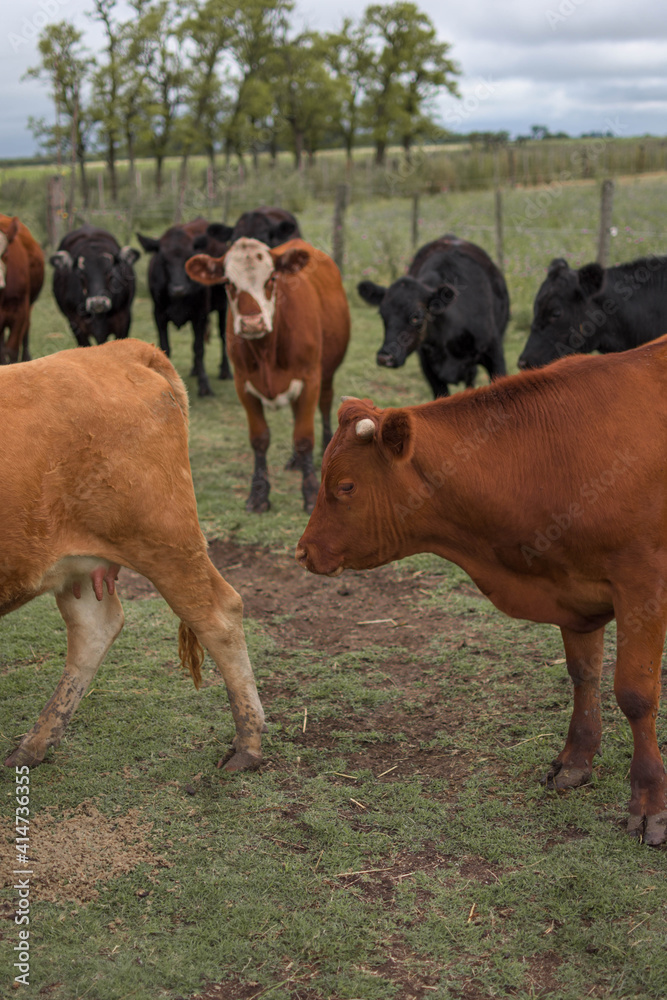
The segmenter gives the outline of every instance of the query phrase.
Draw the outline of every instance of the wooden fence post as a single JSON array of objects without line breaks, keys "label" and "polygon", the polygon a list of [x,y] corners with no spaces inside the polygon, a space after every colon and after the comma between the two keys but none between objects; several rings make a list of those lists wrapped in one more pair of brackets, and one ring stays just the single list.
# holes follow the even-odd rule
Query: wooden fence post
[{"label": "wooden fence post", "polygon": [[501,272],[504,272],[504,253],[503,230],[502,195],[501,189],[497,188],[495,192],[495,229],[496,251],[496,261]]},{"label": "wooden fence post", "polygon": [[348,184],[338,184],[336,191],[333,226],[332,253],[332,257],[342,274],[343,272],[344,248],[344,218],[348,197]]},{"label": "wooden fence post", "polygon": [[412,197],[412,214],[411,235],[413,248],[416,248],[419,240],[419,193],[414,193]]},{"label": "wooden fence post", "polygon": [[56,175],[48,179],[47,196],[47,231],[49,244],[54,248],[58,247],[62,233],[62,226],[64,206],[64,193],[62,176]]},{"label": "wooden fence post", "polygon": [[609,254],[614,187],[614,183],[612,179],[605,179],[602,185],[601,200],[600,229],[599,232],[597,262],[603,267],[607,267]]}]

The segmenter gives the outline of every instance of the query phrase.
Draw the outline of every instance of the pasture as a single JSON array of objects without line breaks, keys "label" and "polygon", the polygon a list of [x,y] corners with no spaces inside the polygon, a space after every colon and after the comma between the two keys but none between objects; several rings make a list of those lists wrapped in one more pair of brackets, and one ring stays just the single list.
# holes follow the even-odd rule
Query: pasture
[{"label": "pasture", "polygon": [[[425,554],[373,571],[332,578],[309,577],[292,559],[305,523],[298,474],[283,470],[291,450],[289,413],[270,414],[272,511],[256,517],[243,510],[253,466],[245,419],[232,384],[212,379],[215,398],[198,399],[191,369],[191,333],[172,332],[173,361],[190,388],[191,457],[202,525],[216,566],[245,599],[247,643],[268,721],[262,770],[255,774],[224,776],[214,766],[234,733],[224,686],[208,660],[199,693],[177,665],[177,619],[144,581],[125,571],[118,584],[127,622],[56,752],[30,774],[31,846],[30,995],[59,1000],[260,1000],[433,1000],[664,998],[666,980],[667,852],[643,847],[624,834],[632,736],[612,693],[614,628],[609,627],[603,682],[603,745],[591,785],[566,793],[547,792],[539,781],[563,743],[572,705],[559,630],[508,619],[489,605],[459,568]],[[422,402],[431,398],[414,356],[397,372],[375,367],[381,321],[353,290],[363,276],[382,282],[400,275],[411,257],[409,199],[353,201],[347,212],[345,280],[353,315],[350,350],[335,380],[336,395],[368,396],[381,406]],[[583,181],[569,186],[508,191],[505,195],[505,270],[513,309],[505,347],[510,372],[527,337],[534,295],[553,256],[578,266],[596,257],[599,187]],[[35,719],[62,673],[65,628],[49,595],[4,618],[0,625],[0,735],[5,754]],[[610,264],[666,249],[666,176],[616,183]],[[420,243],[451,231],[481,245],[494,257],[493,194],[479,191],[421,197]],[[14,772],[2,773],[0,995],[10,997],[18,933],[15,923]],[[34,310],[31,343],[34,357],[74,346],[74,339],[53,300],[48,282]],[[304,197],[298,215],[306,240],[330,248],[332,205]],[[140,261],[131,335],[155,343],[144,256]],[[137,247],[122,219],[108,215],[91,219]],[[45,231],[37,204],[20,213],[39,239]],[[207,371],[216,374],[220,349],[216,330],[206,348]],[[156,237],[171,221],[137,218],[136,227]],[[667,719],[663,708],[658,731],[663,754],[667,749]],[[183,217],[205,211],[194,192]]]}]

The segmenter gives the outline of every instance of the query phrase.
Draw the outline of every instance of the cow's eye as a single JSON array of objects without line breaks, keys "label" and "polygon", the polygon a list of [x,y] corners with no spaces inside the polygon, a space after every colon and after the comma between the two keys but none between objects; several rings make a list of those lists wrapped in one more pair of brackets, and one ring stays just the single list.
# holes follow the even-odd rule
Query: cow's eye
[{"label": "cow's eye", "polygon": [[553,307],[550,312],[550,317],[553,319],[559,319],[562,315],[562,309],[559,307]]},{"label": "cow's eye", "polygon": [[420,325],[422,321],[422,319],[420,315],[416,314],[410,317],[410,323],[413,325]]},{"label": "cow's eye", "polygon": [[346,494],[348,495],[354,492],[356,488],[355,484],[350,481],[343,481],[338,484],[337,489],[338,493]]}]

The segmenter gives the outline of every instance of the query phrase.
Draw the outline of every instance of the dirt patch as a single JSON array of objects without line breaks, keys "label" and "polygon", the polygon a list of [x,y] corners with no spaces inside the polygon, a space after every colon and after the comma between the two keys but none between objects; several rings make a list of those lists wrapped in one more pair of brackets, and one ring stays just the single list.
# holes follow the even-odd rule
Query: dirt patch
[{"label": "dirt patch", "polygon": [[[144,861],[154,867],[165,867],[168,863],[150,849],[148,840],[152,827],[152,823],[142,823],[139,810],[130,810],[126,815],[110,817],[103,814],[89,801],[84,801],[75,810],[57,821],[49,808],[30,818],[29,837],[34,854],[25,868],[32,873],[29,877],[39,901],[62,903],[65,899],[79,905],[99,898],[97,885],[131,871]],[[5,873],[11,873],[16,866],[16,830],[4,823],[0,833],[0,866]],[[12,888],[15,877],[7,874],[2,886]]]},{"label": "dirt patch", "polygon": [[[312,575],[303,570],[290,554],[255,546],[242,546],[230,541],[212,540],[209,545],[209,556],[222,575],[243,597],[245,614],[273,628],[283,645],[291,645],[307,641],[317,649],[326,649],[332,657],[367,644],[398,645],[411,649],[423,646],[424,636],[423,624],[428,621],[430,630],[454,624],[455,619],[438,609],[422,610],[415,603],[441,582],[443,577],[421,573],[401,578],[391,566],[369,571],[349,571],[341,577],[332,578]],[[159,596],[151,583],[132,570],[122,569],[117,583],[121,598],[136,599]]]}]

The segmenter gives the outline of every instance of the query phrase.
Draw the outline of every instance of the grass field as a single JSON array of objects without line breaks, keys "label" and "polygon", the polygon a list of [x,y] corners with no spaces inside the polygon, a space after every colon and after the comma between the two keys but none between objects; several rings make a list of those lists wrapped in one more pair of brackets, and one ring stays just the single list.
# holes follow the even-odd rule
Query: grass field
[{"label": "grass field", "polygon": [[[667,852],[642,847],[624,834],[632,738],[612,695],[613,627],[609,632],[603,687],[603,749],[591,785],[566,794],[547,793],[539,781],[563,743],[572,706],[558,630],[507,619],[484,600],[461,570],[426,554],[380,570],[324,580],[303,574],[291,556],[306,522],[297,477],[283,468],[290,451],[290,420],[285,412],[272,415],[269,460],[273,510],[259,517],[244,512],[252,464],[243,412],[231,384],[214,381],[215,398],[199,400],[190,370],[190,334],[173,331],[173,359],[191,392],[191,457],[202,524],[224,573],[245,598],[248,643],[269,725],[260,773],[224,778],[214,765],[234,733],[224,688],[208,663],[199,693],[177,668],[176,620],[163,600],[126,583],[126,626],[50,761],[30,773],[31,840],[36,873],[31,883],[29,996],[61,1000],[204,1000],[444,1000],[629,998],[663,1000],[667,992]],[[400,273],[411,257],[409,200],[353,201],[347,213],[346,282],[354,320],[351,347],[336,382],[337,394],[369,396],[382,406],[422,402],[430,397],[413,356],[399,372],[379,369],[373,359],[382,337],[378,315],[360,302],[353,288],[364,275],[383,282]],[[513,313],[505,349],[511,371],[527,336],[533,298],[552,256],[583,263],[595,257],[599,190],[594,183],[505,193],[505,258]],[[52,599],[46,596],[1,621],[0,646],[0,742],[6,751],[31,724],[56,685],[64,660],[64,629]],[[611,262],[666,250],[666,176],[617,183]],[[420,201],[420,242],[450,231],[494,250],[492,193],[435,195]],[[5,773],[0,814],[3,889],[0,928],[0,997],[11,996],[16,944],[13,831],[14,774]],[[34,310],[32,349],[39,356],[74,345],[47,287]],[[326,249],[330,243],[332,205],[305,198],[300,217],[306,238]],[[132,334],[155,341],[142,256]],[[214,336],[206,349],[209,375],[217,370],[219,342]],[[41,235],[39,205],[21,215]],[[123,220],[102,219],[124,242]],[[663,710],[658,740],[666,750],[667,724]]]}]

